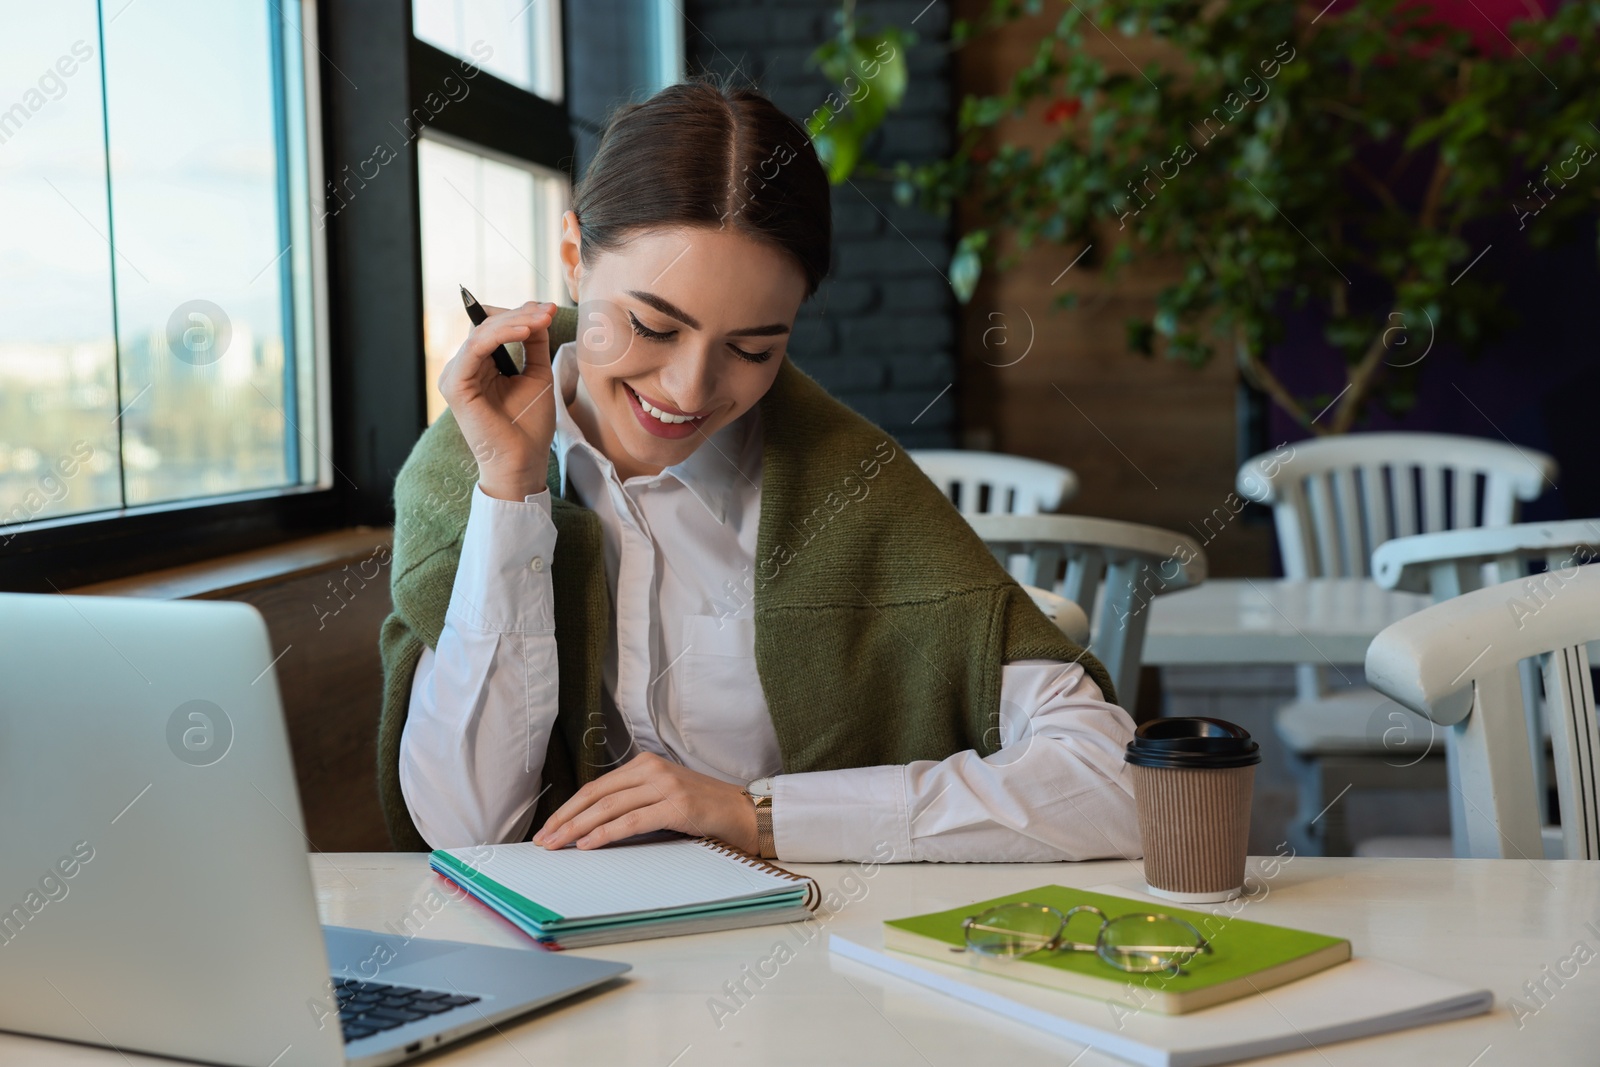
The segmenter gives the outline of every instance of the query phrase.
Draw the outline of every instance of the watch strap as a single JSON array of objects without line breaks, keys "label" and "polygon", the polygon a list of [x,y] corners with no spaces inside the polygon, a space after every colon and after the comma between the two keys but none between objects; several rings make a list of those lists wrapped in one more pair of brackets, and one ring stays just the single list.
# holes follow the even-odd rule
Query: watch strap
[{"label": "watch strap", "polygon": [[772,797],[766,796],[755,798],[755,809],[757,829],[758,853],[761,858],[776,858],[776,854],[772,817]]}]

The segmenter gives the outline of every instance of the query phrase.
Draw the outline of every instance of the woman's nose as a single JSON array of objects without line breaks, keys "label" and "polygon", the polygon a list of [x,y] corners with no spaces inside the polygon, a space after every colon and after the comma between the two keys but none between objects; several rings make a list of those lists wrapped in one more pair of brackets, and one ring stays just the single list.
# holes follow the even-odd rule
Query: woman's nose
[{"label": "woman's nose", "polygon": [[663,369],[660,378],[661,388],[668,394],[662,398],[683,412],[699,413],[709,406],[717,386],[715,362],[708,345],[691,345],[683,347]]}]

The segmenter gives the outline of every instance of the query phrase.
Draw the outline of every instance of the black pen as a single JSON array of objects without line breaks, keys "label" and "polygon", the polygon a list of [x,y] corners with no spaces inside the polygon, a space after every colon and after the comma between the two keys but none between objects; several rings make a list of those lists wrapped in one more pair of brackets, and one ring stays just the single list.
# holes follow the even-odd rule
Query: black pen
[{"label": "black pen", "polygon": [[[487,317],[487,313],[468,290],[464,286],[460,286],[461,297],[467,313],[473,325],[481,325]],[[504,345],[498,345],[491,354],[497,368],[503,376],[514,376],[520,373]]]}]

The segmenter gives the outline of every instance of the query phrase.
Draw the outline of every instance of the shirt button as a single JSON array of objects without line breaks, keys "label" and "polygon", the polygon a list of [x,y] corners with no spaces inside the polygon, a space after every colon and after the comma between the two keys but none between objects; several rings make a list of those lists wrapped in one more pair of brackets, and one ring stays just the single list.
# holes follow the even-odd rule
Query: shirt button
[{"label": "shirt button", "polygon": [[541,572],[544,567],[544,560],[540,557],[535,556],[530,563],[531,570],[534,572]]}]

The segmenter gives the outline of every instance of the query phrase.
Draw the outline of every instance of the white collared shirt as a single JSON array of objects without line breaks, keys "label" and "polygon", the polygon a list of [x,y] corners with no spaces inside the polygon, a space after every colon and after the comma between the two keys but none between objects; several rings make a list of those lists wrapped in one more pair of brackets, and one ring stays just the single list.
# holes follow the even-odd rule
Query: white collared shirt
[{"label": "white collared shirt", "polygon": [[[571,341],[552,357],[557,388],[555,446],[562,478],[599,517],[613,611],[596,730],[601,730],[610,767],[640,752],[653,752],[706,775],[739,784],[774,775],[773,828],[779,859],[795,862],[883,858],[886,844],[894,861],[1051,861],[1140,855],[1138,831],[1123,751],[1133,732],[1128,713],[1107,701],[1079,664],[1025,659],[1002,665],[1001,750],[984,759],[970,749],[941,760],[785,775],[754,659],[753,570],[760,506],[762,432],[760,404],[710,436],[684,462],[620,482],[610,461],[586,440],[569,412],[578,382]],[[557,662],[550,566],[556,539],[548,488],[517,502],[490,497],[475,485],[452,593],[437,648],[423,650],[416,668],[398,762],[401,786],[413,823],[432,848],[526,840],[541,788],[541,773],[557,710]]]}]

